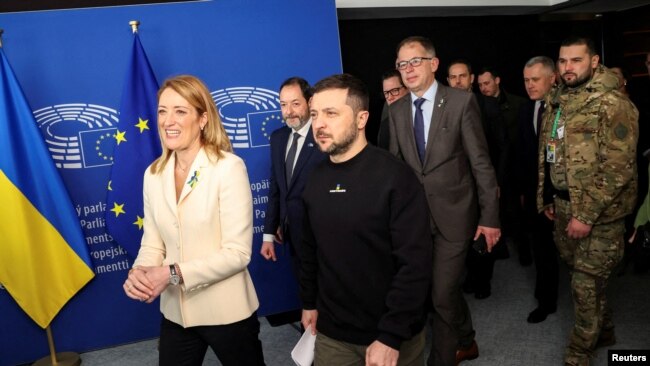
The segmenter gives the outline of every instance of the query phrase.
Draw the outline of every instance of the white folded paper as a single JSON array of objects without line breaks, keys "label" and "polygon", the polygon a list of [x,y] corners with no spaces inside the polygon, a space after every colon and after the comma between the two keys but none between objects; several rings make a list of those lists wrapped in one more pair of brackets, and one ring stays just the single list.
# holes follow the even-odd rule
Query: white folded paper
[{"label": "white folded paper", "polygon": [[312,335],[311,330],[311,325],[305,331],[296,345],[293,349],[291,353],[292,358],[297,366],[311,366],[314,359],[314,347],[315,343],[316,335]]}]

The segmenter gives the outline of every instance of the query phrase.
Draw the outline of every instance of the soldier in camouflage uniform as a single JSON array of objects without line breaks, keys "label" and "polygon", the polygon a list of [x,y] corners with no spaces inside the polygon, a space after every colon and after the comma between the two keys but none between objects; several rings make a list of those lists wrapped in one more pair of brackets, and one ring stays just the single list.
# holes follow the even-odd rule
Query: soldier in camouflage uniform
[{"label": "soldier in camouflage uniform", "polygon": [[612,270],[622,258],[623,252],[624,217],[633,211],[637,189],[636,172],[636,147],[638,135],[638,112],[629,99],[617,91],[618,81],[615,75],[600,64],[592,41],[584,38],[569,38],[561,44],[557,68],[563,82],[548,94],[539,148],[538,209],[555,221],[554,239],[561,256],[571,268],[571,285],[574,303],[575,323],[565,355],[565,365],[587,365],[595,347],[615,344],[614,327],[605,297],[606,285]]}]

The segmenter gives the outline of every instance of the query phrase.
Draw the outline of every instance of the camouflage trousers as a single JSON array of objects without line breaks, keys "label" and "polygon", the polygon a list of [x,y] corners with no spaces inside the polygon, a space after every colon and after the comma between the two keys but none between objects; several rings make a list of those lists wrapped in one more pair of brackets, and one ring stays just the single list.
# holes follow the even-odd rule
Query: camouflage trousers
[{"label": "camouflage trousers", "polygon": [[612,271],[622,258],[624,249],[624,219],[605,224],[593,226],[589,235],[582,239],[569,239],[566,235],[566,231],[570,218],[570,202],[555,198],[555,211],[556,217],[554,235],[554,239],[561,257],[569,265],[571,272],[571,286],[574,304],[575,320],[574,326],[565,355],[565,361],[567,365],[581,366],[588,365],[599,338],[606,335],[612,337],[614,327],[611,317],[611,312],[606,299],[606,287],[608,279]]}]

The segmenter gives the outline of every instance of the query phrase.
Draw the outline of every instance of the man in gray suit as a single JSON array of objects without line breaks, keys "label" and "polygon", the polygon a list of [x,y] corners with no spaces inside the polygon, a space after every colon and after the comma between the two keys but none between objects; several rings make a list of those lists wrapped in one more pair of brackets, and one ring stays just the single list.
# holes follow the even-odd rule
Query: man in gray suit
[{"label": "man in gray suit", "polygon": [[472,93],[444,86],[435,80],[435,73],[439,64],[432,42],[425,37],[410,37],[403,40],[397,47],[396,67],[401,73],[403,81],[410,93],[391,105],[389,111],[390,151],[405,161],[416,173],[424,187],[431,215],[431,225],[434,244],[432,298],[434,308],[432,350],[427,364],[452,366],[461,361],[478,357],[478,348],[474,339],[474,332],[468,306],[460,290],[460,283],[467,251],[472,240],[485,239],[487,252],[496,244],[501,234],[499,225],[497,184],[481,122],[479,107]]}]

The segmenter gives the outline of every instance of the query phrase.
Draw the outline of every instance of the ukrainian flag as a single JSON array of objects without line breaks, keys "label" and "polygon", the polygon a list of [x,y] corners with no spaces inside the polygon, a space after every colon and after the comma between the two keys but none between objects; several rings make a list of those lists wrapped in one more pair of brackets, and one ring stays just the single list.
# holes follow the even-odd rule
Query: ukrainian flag
[{"label": "ukrainian flag", "polygon": [[0,248],[0,282],[23,310],[42,328],[46,328],[60,310],[94,275],[91,261],[78,218],[62,180],[49,154],[26,99],[2,49],[0,48]]},{"label": "ukrainian flag", "polygon": [[105,215],[107,231],[119,245],[123,247],[133,259],[137,256],[141,242],[144,218],[143,205],[143,179],[145,170],[161,153],[160,143],[157,126],[157,99],[158,85],[137,33],[135,33],[120,107],[119,125],[114,135],[115,147],[113,154],[114,162],[111,172],[106,204],[107,208]]}]

